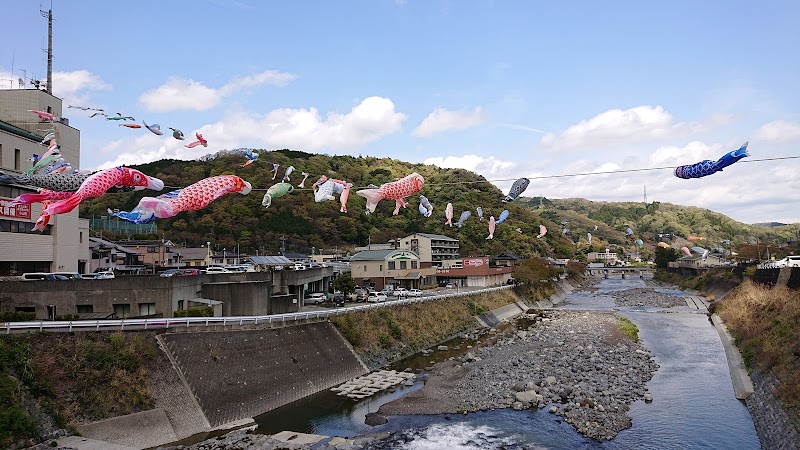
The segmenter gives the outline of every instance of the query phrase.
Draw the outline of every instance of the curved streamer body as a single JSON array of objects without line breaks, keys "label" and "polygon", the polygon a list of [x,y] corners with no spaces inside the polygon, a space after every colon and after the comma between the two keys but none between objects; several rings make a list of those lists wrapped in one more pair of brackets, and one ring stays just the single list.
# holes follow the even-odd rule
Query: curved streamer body
[{"label": "curved streamer body", "polygon": [[479,206],[475,208],[480,221],[484,220],[483,213],[483,209]]},{"label": "curved streamer body", "polygon": [[499,216],[496,222],[496,225],[498,225],[504,222],[509,216],[509,211],[507,210],[503,210]]},{"label": "curved streamer body", "polygon": [[291,181],[290,177],[291,173],[295,170],[294,166],[290,166],[286,168],[285,173],[282,179],[282,181],[286,182],[290,182]]},{"label": "curved streamer body", "polygon": [[448,203],[445,210],[445,214],[446,220],[445,224],[451,226],[452,228],[453,207],[452,203]]},{"label": "curved streamer body", "polygon": [[304,184],[306,180],[310,175],[308,172],[301,172],[302,176],[303,174],[303,178],[302,180],[298,185],[299,188],[304,188]]},{"label": "curved streamer body", "polygon": [[[66,192],[74,192],[78,190],[86,179],[94,173],[87,171],[81,172],[59,173],[54,171],[46,174],[20,175],[7,174],[0,172],[0,185],[5,184],[22,184],[37,187],[51,191]],[[115,192],[127,192],[136,189],[136,187],[130,186],[115,186],[106,191],[110,193]]]},{"label": "curved streamer body", "polygon": [[738,149],[724,154],[718,161],[704,160],[695,164],[679,166],[675,169],[674,173],[676,177],[687,179],[694,178],[698,178],[713,174],[720,171],[745,157],[749,156],[747,149],[748,144],[747,142]]},{"label": "curved streamer body", "polygon": [[160,128],[160,124],[155,124],[149,125],[144,121],[142,121],[143,125],[150,131],[155,134],[160,136],[164,134],[163,133]]},{"label": "curved streamer body", "polygon": [[199,145],[201,145],[204,147],[208,147],[208,143],[199,132],[196,132],[196,138],[197,140],[192,142],[185,145],[186,148],[193,148]]},{"label": "curved streamer body", "polygon": [[185,138],[184,134],[181,130],[169,127],[169,129],[173,131],[173,137],[178,140],[184,140]]},{"label": "curved streamer body", "polygon": [[681,249],[686,255],[687,256],[692,256],[692,254],[690,250],[687,247],[683,246],[685,247],[681,247]]},{"label": "curved streamer body", "polygon": [[366,213],[373,213],[377,205],[382,199],[388,199],[395,200],[396,206],[393,215],[398,215],[400,207],[406,208],[408,204],[404,199],[410,195],[421,191],[424,186],[424,178],[415,172],[396,181],[382,184],[380,187],[364,189],[357,191],[358,195],[366,198]]},{"label": "curved streamer body", "polygon": [[135,209],[130,212],[115,212],[109,211],[110,214],[134,223],[149,223],[158,218],[166,218],[173,217],[182,211],[193,211],[202,209],[215,200],[227,194],[237,192],[247,196],[251,190],[251,184],[234,175],[221,175],[201,180],[180,190],[175,191],[156,197],[143,197]]},{"label": "curved streamer body", "polygon": [[469,217],[471,217],[471,212],[469,211],[463,211],[457,223],[456,224],[460,229]]},{"label": "curved streamer body", "polygon": [[591,245],[593,236],[592,235],[591,233],[587,233],[587,240],[589,245]]},{"label": "curved streamer body", "polygon": [[289,183],[281,182],[269,187],[262,200],[262,206],[269,207],[274,199],[278,198],[290,193],[294,190],[294,186]]},{"label": "curved streamer body", "polygon": [[638,248],[643,248],[644,244],[642,240],[640,239],[638,239],[635,241]]},{"label": "curved streamer body", "polygon": [[82,200],[102,195],[108,191],[111,187],[119,185],[124,186],[140,186],[155,190],[163,190],[163,182],[159,179],[148,176],[137,170],[124,167],[115,167],[98,172],[88,177],[77,191],[67,198],[52,204],[43,210],[33,231],[44,229],[39,223],[47,220],[49,215],[66,213],[74,209]]},{"label": "curved streamer body", "polygon": [[31,112],[35,113],[39,118],[43,120],[47,120],[51,122],[53,122],[55,118],[53,114],[44,111],[38,110],[28,110]]},{"label": "curved streamer body", "polygon": [[657,246],[664,248],[670,248],[670,245],[664,242],[658,242]]},{"label": "curved streamer body", "polygon": [[419,200],[420,202],[419,207],[419,211],[422,215],[426,217],[430,217],[433,211],[433,207],[429,200],[424,195],[420,195]]},{"label": "curved streamer body", "polygon": [[509,202],[514,200],[522,193],[526,190],[530,182],[528,178],[520,178],[513,183],[508,194],[503,200],[503,202]]},{"label": "curved streamer body", "polygon": [[539,228],[540,230],[538,236],[537,234],[537,238],[541,238],[545,236],[547,233],[547,229],[544,225],[540,225]]},{"label": "curved streamer body", "polygon": [[493,239],[496,223],[494,217],[495,216],[490,216],[490,218],[488,222],[488,226],[489,234],[486,239]]}]

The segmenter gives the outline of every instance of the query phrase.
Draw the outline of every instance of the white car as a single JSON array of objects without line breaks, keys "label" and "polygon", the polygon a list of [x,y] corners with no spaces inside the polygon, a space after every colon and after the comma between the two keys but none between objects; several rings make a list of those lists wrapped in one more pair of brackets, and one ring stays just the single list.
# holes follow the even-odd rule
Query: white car
[{"label": "white car", "polygon": [[207,274],[211,274],[228,273],[235,273],[223,267],[217,266],[210,266],[205,269],[205,273]]},{"label": "white car", "polygon": [[306,266],[303,264],[297,263],[292,266],[293,270],[306,270]]},{"label": "white car", "polygon": [[408,293],[404,294],[408,297],[421,297],[422,295],[422,291],[419,289],[411,289],[406,292]]},{"label": "white car", "polygon": [[403,297],[407,295],[408,294],[408,290],[404,288],[396,288],[394,291],[394,296],[399,297]]},{"label": "white car", "polygon": [[385,294],[378,292],[370,292],[367,298],[367,302],[372,302],[376,303],[385,302],[387,301],[387,297]]},{"label": "white car", "polygon": [[310,293],[305,299],[305,303],[317,305],[324,303],[327,301],[327,295],[324,293]]},{"label": "white car", "polygon": [[114,272],[112,271],[104,271],[100,272],[96,272],[94,278],[97,279],[114,279],[115,277]]}]

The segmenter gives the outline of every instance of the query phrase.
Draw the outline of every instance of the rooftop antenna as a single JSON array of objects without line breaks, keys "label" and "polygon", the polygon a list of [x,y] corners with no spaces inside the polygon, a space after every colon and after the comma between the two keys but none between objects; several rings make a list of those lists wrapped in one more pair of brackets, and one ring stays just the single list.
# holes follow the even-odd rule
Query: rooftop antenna
[{"label": "rooftop antenna", "polygon": [[45,11],[40,9],[40,13],[42,17],[47,17],[48,21],[48,35],[47,58],[47,80],[46,89],[47,93],[52,95],[52,60],[53,56],[52,51],[52,24],[53,20],[52,7],[52,0],[51,1],[51,5],[49,10]]},{"label": "rooftop antenna", "polygon": [[645,208],[647,205],[647,200],[646,185],[644,185],[644,202]]}]

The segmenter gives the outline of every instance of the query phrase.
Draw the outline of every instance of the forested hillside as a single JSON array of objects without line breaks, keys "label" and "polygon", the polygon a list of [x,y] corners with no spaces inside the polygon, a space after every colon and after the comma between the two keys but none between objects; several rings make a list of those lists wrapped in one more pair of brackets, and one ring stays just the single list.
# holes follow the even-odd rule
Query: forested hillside
[{"label": "forested hillside", "polygon": [[[112,238],[165,238],[189,246],[199,246],[209,242],[230,249],[240,246],[242,253],[277,254],[284,236],[287,252],[307,253],[338,248],[346,253],[356,246],[384,242],[416,232],[443,234],[460,240],[461,255],[486,255],[509,252],[522,256],[570,257],[577,253],[602,249],[611,244],[633,246],[634,239],[642,239],[647,251],[661,239],[674,246],[687,245],[687,236],[700,236],[705,240],[691,245],[718,246],[727,239],[735,244],[762,241],[777,244],[798,236],[798,225],[771,227],[745,225],[713,211],[661,203],[611,203],[574,199],[521,198],[511,203],[502,203],[503,193],[479,175],[464,169],[442,169],[432,165],[413,164],[386,158],[320,155],[289,150],[261,151],[261,158],[249,167],[242,167],[244,159],[240,154],[221,152],[196,161],[162,160],[134,167],[165,181],[166,189],[184,187],[205,177],[233,173],[250,182],[255,190],[248,195],[232,194],[214,202],[204,210],[180,213],[175,218],[158,220],[158,236],[114,236],[104,231],[104,236]],[[408,208],[393,217],[394,201],[384,199],[373,214],[365,214],[365,200],[354,192],[359,188],[389,182],[416,171],[426,179],[422,192],[434,206],[433,216],[426,218],[417,211],[418,195],[410,196]],[[338,200],[315,203],[310,187],[321,174],[354,183],[346,213],[340,213]],[[108,194],[81,204],[81,217],[106,215],[106,209],[132,210],[141,197],[157,193],[140,191],[120,194]],[[275,200],[268,209],[260,205],[265,189],[279,181],[288,165],[296,168],[291,177],[295,187],[302,179],[301,172],[310,172],[304,188]],[[461,228],[445,225],[445,206],[449,201],[454,205],[453,224],[457,222],[463,210],[473,214]],[[510,217],[496,229],[494,240],[487,240],[489,215],[498,216],[503,209],[509,209]],[[536,239],[540,223],[550,230],[544,238]],[[272,162],[280,164],[277,179],[273,181]],[[477,206],[483,207],[485,220],[479,221],[476,211]],[[594,235],[590,248],[587,235],[590,231]],[[673,234],[672,238],[659,238],[659,234]],[[625,232],[629,226],[635,234],[628,236]]]}]

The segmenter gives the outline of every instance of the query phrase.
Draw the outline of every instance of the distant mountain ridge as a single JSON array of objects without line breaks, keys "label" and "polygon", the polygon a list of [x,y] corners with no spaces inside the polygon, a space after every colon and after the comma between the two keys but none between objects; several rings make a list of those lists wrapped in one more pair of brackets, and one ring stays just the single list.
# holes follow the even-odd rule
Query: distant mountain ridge
[{"label": "distant mountain ridge", "polygon": [[[356,246],[384,242],[418,232],[442,234],[459,239],[461,255],[492,255],[508,251],[522,257],[537,256],[569,257],[615,244],[632,247],[636,238],[645,242],[644,251],[651,251],[660,240],[677,247],[689,236],[703,237],[703,241],[696,245],[716,246],[726,239],[738,244],[758,240],[778,242],[798,235],[798,225],[768,226],[743,224],[719,213],[703,209],[656,202],[645,205],[640,202],[595,202],[583,199],[555,199],[522,197],[511,203],[502,203],[503,193],[479,174],[463,169],[445,169],[430,165],[408,163],[388,158],[320,155],[285,149],[276,151],[258,150],[260,159],[248,167],[241,167],[246,158],[232,151],[224,151],[192,161],[161,160],[132,167],[163,180],[167,187],[184,187],[210,175],[235,174],[252,183],[254,190],[247,196],[235,194],[223,197],[202,210],[182,213],[173,218],[158,221],[159,236],[190,246],[199,246],[211,241],[214,247],[233,249],[238,245],[243,253],[277,254],[283,245],[287,252],[318,253],[335,249],[350,251]],[[384,199],[373,214],[365,214],[365,201],[354,192],[371,184],[380,185],[412,173],[419,172],[426,180],[422,192],[434,206],[433,216],[426,218],[417,211],[418,193],[408,197],[409,206],[393,217],[394,201]],[[310,187],[321,174],[354,183],[346,213],[340,213],[338,200],[315,203]],[[83,203],[80,210],[83,217],[107,215],[106,208],[132,210],[142,196],[158,194],[144,191],[105,195]],[[275,200],[268,209],[260,205],[264,190],[280,180],[287,166],[295,166],[291,181],[296,187],[304,171],[311,174],[302,188]],[[494,239],[488,240],[487,221],[492,214],[497,218],[504,209],[510,210],[509,218],[497,227]],[[465,210],[472,214],[461,228],[445,225],[445,205],[453,203],[453,225]],[[538,239],[539,225],[545,225],[549,231],[545,237]],[[274,182],[271,163],[281,164]],[[484,211],[484,221],[479,220],[476,209],[479,205]],[[630,227],[634,233],[629,237],[624,231]],[[588,242],[588,232],[593,235],[591,248]],[[659,238],[658,234],[678,237]]]}]

